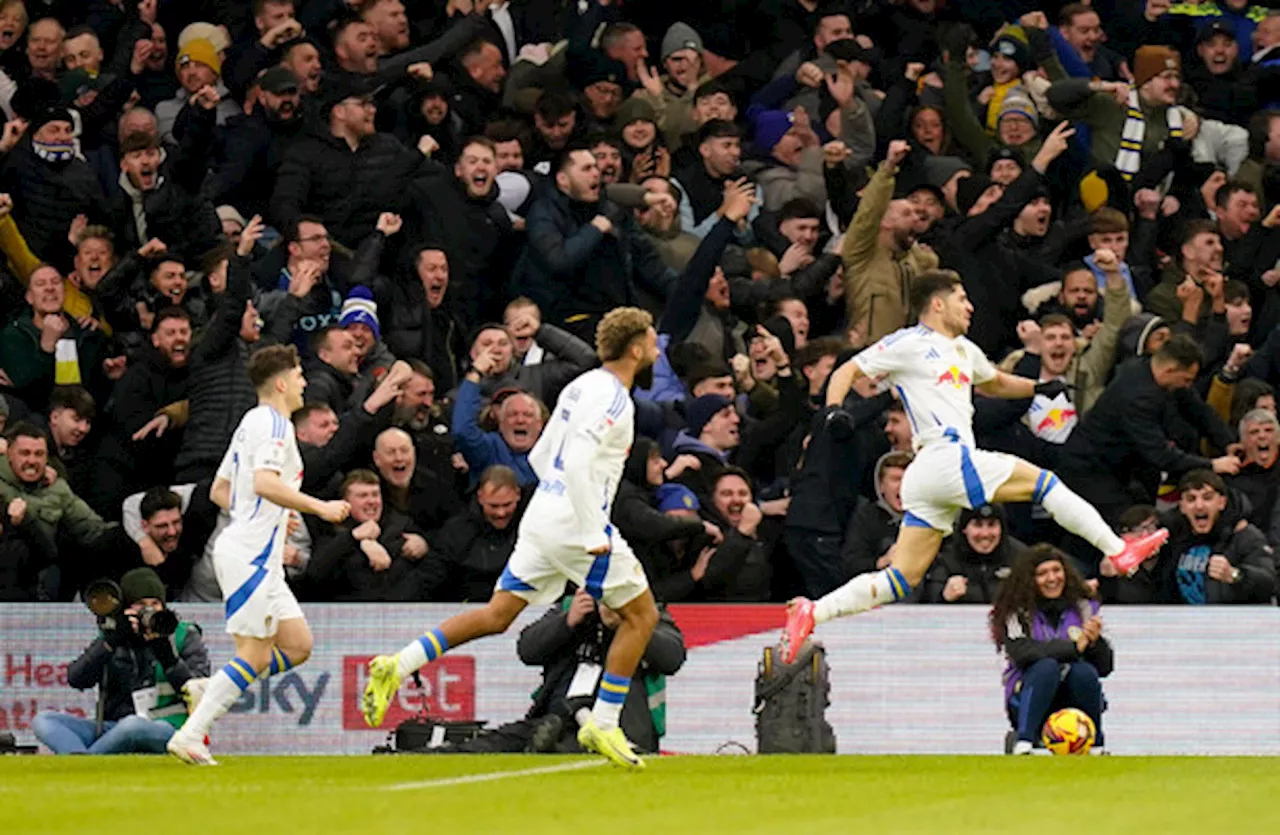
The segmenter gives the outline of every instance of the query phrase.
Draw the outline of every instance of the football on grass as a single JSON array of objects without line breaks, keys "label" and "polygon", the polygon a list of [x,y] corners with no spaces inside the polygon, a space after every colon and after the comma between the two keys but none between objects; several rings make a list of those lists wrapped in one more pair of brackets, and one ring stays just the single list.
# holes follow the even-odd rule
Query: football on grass
[{"label": "football on grass", "polygon": [[1093,721],[1087,714],[1077,708],[1067,708],[1058,711],[1049,716],[1042,729],[1042,740],[1044,747],[1056,755],[1086,755],[1092,747],[1096,738],[1096,729]]}]

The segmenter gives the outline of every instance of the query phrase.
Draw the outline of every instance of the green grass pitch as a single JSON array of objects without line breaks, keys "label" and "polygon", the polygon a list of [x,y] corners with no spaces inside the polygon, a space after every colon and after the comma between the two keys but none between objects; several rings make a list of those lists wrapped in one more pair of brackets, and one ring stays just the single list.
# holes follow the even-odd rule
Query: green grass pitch
[{"label": "green grass pitch", "polygon": [[624,773],[586,758],[527,756],[391,756],[383,757],[225,757],[218,768],[191,768],[162,757],[9,757],[0,759],[0,805],[4,833],[325,833],[578,833],[777,833],[833,831],[875,833],[1270,833],[1280,824],[1280,772],[1275,761],[1260,758],[1000,757],[672,757],[651,759],[645,773]]}]

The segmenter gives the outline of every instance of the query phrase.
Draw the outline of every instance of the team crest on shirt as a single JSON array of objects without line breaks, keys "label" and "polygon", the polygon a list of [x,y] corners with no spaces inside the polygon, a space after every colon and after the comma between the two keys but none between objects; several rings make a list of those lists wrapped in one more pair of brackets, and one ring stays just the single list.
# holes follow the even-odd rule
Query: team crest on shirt
[{"label": "team crest on shirt", "polygon": [[967,357],[965,350],[962,345],[956,345],[955,350],[958,356],[962,359],[966,359]]}]

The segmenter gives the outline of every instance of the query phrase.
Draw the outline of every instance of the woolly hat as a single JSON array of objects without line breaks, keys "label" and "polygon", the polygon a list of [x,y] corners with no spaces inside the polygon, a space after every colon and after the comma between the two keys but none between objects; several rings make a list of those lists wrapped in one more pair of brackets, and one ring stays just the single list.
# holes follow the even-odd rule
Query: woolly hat
[{"label": "woolly hat", "polygon": [[1035,69],[1035,63],[1026,42],[1016,37],[1011,32],[1004,32],[997,37],[990,47],[992,55],[998,54],[1014,61],[1017,65],[1020,73]]},{"label": "woolly hat", "polygon": [[65,121],[75,127],[76,123],[68,109],[61,107],[46,107],[41,109],[31,118],[29,131],[32,135],[48,123],[56,121]]},{"label": "woolly hat", "polygon": [[1165,46],[1149,45],[1140,47],[1135,54],[1133,64],[1134,86],[1139,88],[1152,79],[1167,70],[1173,70],[1181,72],[1181,65],[1179,53],[1173,49]]},{"label": "woolly hat", "polygon": [[210,40],[203,38],[194,38],[179,50],[175,63],[175,67],[180,67],[193,61],[203,64],[213,70],[216,75],[221,73],[222,62],[215,47]]},{"label": "woolly hat", "polygon": [[978,201],[986,190],[993,184],[991,179],[984,174],[975,174],[962,180],[957,184],[956,193],[956,199],[957,207],[961,215],[968,215],[968,213]]},{"label": "woolly hat", "polygon": [[955,174],[961,171],[973,171],[972,166],[962,158],[955,156],[929,156],[924,161],[924,180],[929,184],[941,189]]},{"label": "woolly hat", "polygon": [[642,98],[632,97],[625,100],[619,107],[615,116],[615,124],[619,127],[624,127],[634,122],[641,121],[648,121],[657,125],[657,116],[652,104]]},{"label": "woolly hat", "polygon": [[1039,115],[1035,105],[1024,87],[1018,85],[1008,91],[1002,100],[998,118],[1002,119],[1009,116],[1021,116],[1027,118],[1037,129],[1039,124]]},{"label": "woolly hat", "polygon": [[367,287],[359,286],[353,288],[342,305],[339,324],[343,329],[354,324],[362,324],[368,326],[374,334],[375,341],[381,339],[376,303],[373,299],[373,294]]},{"label": "woolly hat", "polygon": [[178,46],[180,50],[188,45],[192,40],[203,39],[208,40],[219,53],[229,48],[231,44],[225,28],[206,22],[196,22],[188,25],[181,30],[178,39]]},{"label": "woolly hat", "polygon": [[746,40],[736,29],[731,21],[715,22],[703,27],[702,34],[703,50],[728,60],[740,61],[747,57],[748,51]]},{"label": "woolly hat", "polygon": [[685,413],[689,434],[695,437],[699,436],[706,425],[716,414],[725,409],[733,406],[733,400],[722,395],[714,394],[706,394],[695,399],[686,406]]},{"label": "woolly hat", "polygon": [[971,520],[977,519],[998,521],[1003,527],[1005,523],[1005,514],[1002,506],[997,504],[984,504],[975,509],[963,508],[954,529],[961,532]]},{"label": "woolly hat", "polygon": [[752,123],[755,148],[763,154],[768,155],[772,150],[791,128],[793,123],[793,117],[790,112],[782,110],[774,110],[760,109],[749,114]]},{"label": "woolly hat", "polygon": [[675,510],[681,510],[696,511],[700,508],[700,504],[695,494],[686,486],[676,483],[667,483],[656,487],[655,494],[658,510],[664,513]]},{"label": "woolly hat", "polygon": [[700,52],[703,48],[703,40],[692,27],[685,23],[677,21],[668,28],[661,42],[660,57],[663,62],[674,53],[686,49],[691,49]]},{"label": "woolly hat", "polygon": [[1019,150],[1001,146],[997,146],[991,150],[986,160],[985,172],[989,175],[997,162],[1003,160],[1009,160],[1014,162],[1022,169],[1026,168],[1025,158]]},{"label": "woolly hat", "polygon": [[220,222],[232,221],[239,225],[242,229],[247,226],[247,222],[243,215],[236,207],[229,204],[224,204],[217,207],[215,211]]},{"label": "woolly hat", "polygon": [[123,602],[126,607],[131,605],[144,598],[156,598],[165,602],[166,596],[164,584],[156,572],[150,567],[139,567],[126,572],[120,580],[120,587],[124,598]]}]

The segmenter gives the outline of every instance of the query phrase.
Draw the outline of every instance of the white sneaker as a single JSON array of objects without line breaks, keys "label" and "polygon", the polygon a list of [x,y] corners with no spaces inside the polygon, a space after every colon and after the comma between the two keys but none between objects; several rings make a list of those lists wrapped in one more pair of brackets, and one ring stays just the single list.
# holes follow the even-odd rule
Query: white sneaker
[{"label": "white sneaker", "polygon": [[208,686],[209,682],[209,677],[190,678],[182,687],[183,696],[188,708],[188,715],[194,713]]},{"label": "white sneaker", "polygon": [[186,736],[181,732],[177,732],[171,737],[166,746],[167,752],[188,765],[205,766],[214,766],[218,765],[203,740],[194,740]]},{"label": "white sneaker", "polygon": [[1031,755],[1034,747],[1032,742],[1024,740],[1018,740],[1015,744],[1011,753],[1014,755]]}]

